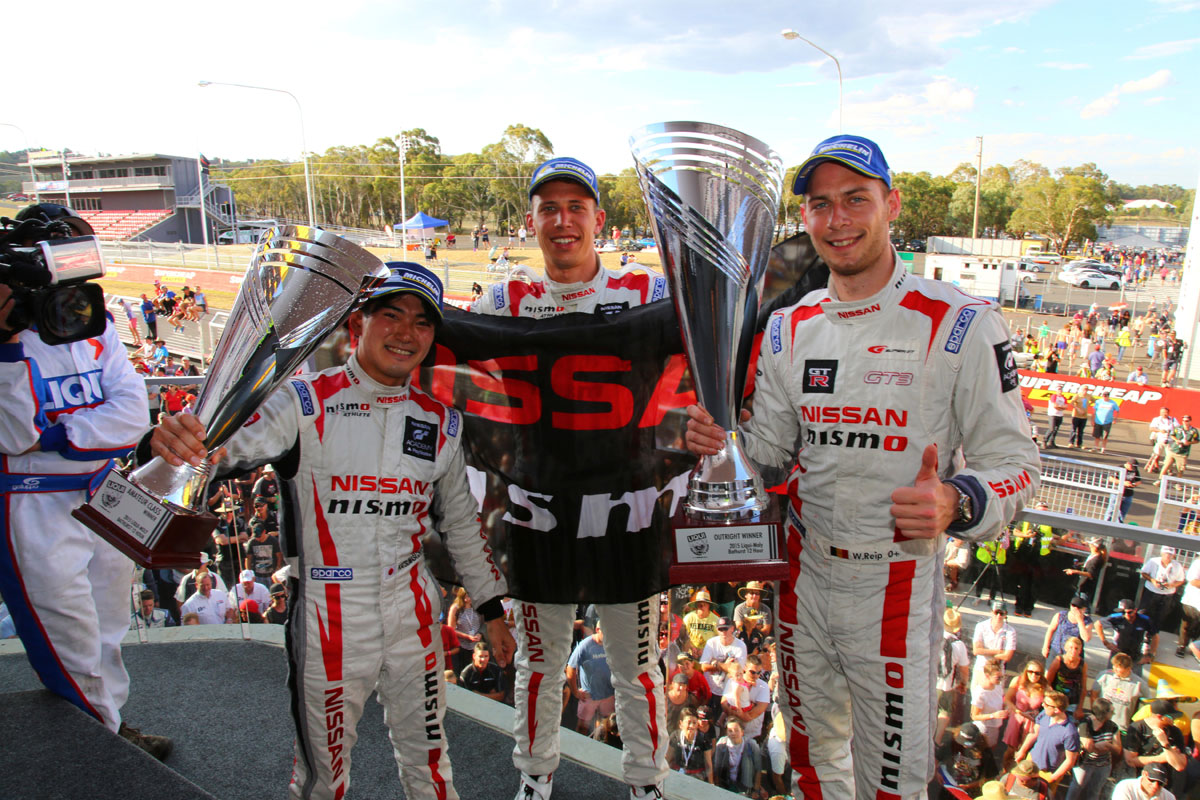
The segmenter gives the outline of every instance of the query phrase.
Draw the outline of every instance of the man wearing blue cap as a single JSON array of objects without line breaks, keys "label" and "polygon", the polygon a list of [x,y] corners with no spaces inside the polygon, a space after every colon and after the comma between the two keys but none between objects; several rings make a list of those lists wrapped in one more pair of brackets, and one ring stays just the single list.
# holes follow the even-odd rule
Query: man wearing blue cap
[{"label": "man wearing blue cap", "polygon": [[[366,700],[377,688],[394,749],[406,798],[456,798],[442,725],[445,706],[441,643],[436,615],[440,592],[422,563],[421,536],[433,527],[440,531],[465,585],[487,623],[488,634],[499,661],[506,664],[515,647],[504,621],[500,600],[508,588],[481,533],[476,504],[468,490],[461,440],[462,416],[419,390],[409,379],[429,353],[442,317],[442,283],[434,273],[414,263],[392,262],[392,274],[348,320],[358,345],[346,365],[291,380],[275,392],[226,447],[218,471],[221,475],[243,473],[266,462],[274,465],[280,481],[282,543],[293,573],[288,592],[294,603],[286,634],[296,735],[292,798],[341,798],[348,788],[355,729]],[[177,466],[185,460],[198,465],[206,455],[203,427],[195,416],[183,414],[166,419],[139,450],[139,460],[158,454]]]},{"label": "man wearing blue cap", "polygon": [[[774,466],[799,465],[790,478],[785,528],[794,579],[781,583],[777,614],[780,684],[797,798],[923,798],[933,771],[934,685],[944,606],[939,541],[944,532],[973,541],[992,539],[1037,490],[1039,460],[1022,409],[1007,327],[995,304],[963,294],[950,285],[910,275],[889,242],[889,225],[900,213],[901,198],[879,146],[862,136],[838,135],[819,144],[797,173],[793,191],[804,196],[803,216],[813,244],[830,271],[829,286],[770,316],[758,364],[752,418],[742,426],[746,450],[757,462]],[[726,437],[701,407],[691,406],[687,440],[694,453],[715,454]]]},{"label": "man wearing blue cap", "polygon": [[[536,169],[529,184],[530,207],[525,225],[534,231],[545,260],[545,278],[528,284],[516,280],[493,284],[471,305],[474,312],[519,317],[546,318],[565,313],[612,314],[666,297],[666,278],[639,272],[621,274],[602,267],[594,245],[607,217],[599,205],[600,191],[592,168],[573,158],[561,157],[548,160]],[[667,775],[666,750],[668,745],[662,677],[657,667],[659,604],[656,596],[634,602],[596,605],[604,632],[624,750],[623,771],[632,798],[661,797],[661,784]],[[516,800],[550,800],[554,773],[559,761],[559,730],[564,669],[571,653],[575,608],[572,604],[521,602],[514,605],[518,643],[515,688],[514,764],[522,773]]]}]

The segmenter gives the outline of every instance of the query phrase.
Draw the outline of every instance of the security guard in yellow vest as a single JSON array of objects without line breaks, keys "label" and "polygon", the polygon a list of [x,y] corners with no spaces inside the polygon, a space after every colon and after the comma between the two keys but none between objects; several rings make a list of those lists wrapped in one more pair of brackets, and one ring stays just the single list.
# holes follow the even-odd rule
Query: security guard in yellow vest
[{"label": "security guard in yellow vest", "polygon": [[985,587],[989,589],[989,602],[995,602],[998,593],[1003,600],[1003,580],[1002,571],[1006,562],[1009,544],[1009,534],[1007,529],[1000,539],[983,543],[977,547],[975,556],[984,566],[976,582],[976,597],[975,604],[979,605],[982,601],[982,595]]},{"label": "security guard in yellow vest", "polygon": [[[1027,521],[1022,523],[1013,531],[1009,572],[1012,578],[1015,599],[1014,616],[1031,617],[1035,606],[1035,585],[1044,574],[1044,560],[1049,554],[1055,538],[1052,528],[1048,525],[1034,525]],[[1040,510],[1048,510],[1046,503],[1040,502],[1035,507]]]}]

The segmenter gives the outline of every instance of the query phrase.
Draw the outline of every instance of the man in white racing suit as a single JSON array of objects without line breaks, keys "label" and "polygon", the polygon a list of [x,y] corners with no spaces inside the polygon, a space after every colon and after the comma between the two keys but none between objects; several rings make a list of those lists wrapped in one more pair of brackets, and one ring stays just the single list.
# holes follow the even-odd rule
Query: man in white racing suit
[{"label": "man in white racing suit", "polygon": [[[791,574],[778,594],[777,641],[781,691],[797,798],[923,799],[933,770],[936,664],[944,605],[939,541],[945,530],[968,540],[992,539],[1037,490],[1039,461],[1022,409],[1008,329],[995,304],[965,295],[950,285],[911,276],[889,243],[889,224],[899,213],[901,200],[879,146],[858,136],[840,135],[822,142],[800,168],[793,191],[805,197],[804,218],[816,250],[831,271],[829,285],[769,317],[757,365],[753,417],[742,426],[747,453],[760,464],[797,466],[789,480],[785,527]],[[689,407],[689,447],[698,453],[715,454],[725,436],[702,408]]]},{"label": "man in white racing suit", "polygon": [[[545,318],[571,312],[611,314],[666,297],[666,278],[639,273],[617,273],[602,267],[594,246],[595,236],[602,230],[606,214],[599,206],[599,192],[593,170],[574,158],[559,157],[540,165],[531,179],[526,227],[534,230],[546,263],[545,278],[528,284],[517,280],[493,284],[471,305],[472,312],[517,317]],[[662,677],[657,667],[659,607],[657,596],[637,602],[596,606],[605,635],[623,747],[623,774],[632,798],[661,797],[661,784],[668,771],[666,760],[667,737]],[[517,644],[513,764],[522,772],[517,800],[548,800],[552,790],[552,774],[559,762],[559,729],[564,670],[571,652],[575,607],[570,604],[515,602]]]},{"label": "man in white racing suit", "polygon": [[[427,356],[442,315],[442,285],[425,267],[399,261],[390,265],[394,273],[348,321],[358,344],[347,365],[290,380],[275,392],[227,446],[220,472],[238,472],[271,462],[281,480],[283,546],[292,570],[287,638],[296,740],[291,796],[299,798],[341,798],[347,789],[357,724],[368,696],[378,690],[406,798],[456,798],[442,723],[445,707],[442,646],[438,622],[439,590],[424,564],[420,538],[433,527],[440,532],[470,595],[478,600],[498,662],[507,663],[515,646],[504,622],[500,598],[508,590],[483,535],[466,479],[460,414],[424,393],[408,378]],[[193,463],[204,457],[203,430],[195,416],[181,415],[163,421],[150,441],[154,452],[177,464],[181,455]]]},{"label": "man in white racing suit", "polygon": [[[31,665],[45,686],[161,760],[169,754],[172,745],[166,737],[144,735],[123,723],[120,710],[129,696],[129,677],[122,660],[121,642],[129,628],[133,566],[131,560],[71,516],[71,511],[87,502],[117,458],[126,457],[146,429],[148,409],[145,383],[134,371],[110,318],[101,336],[67,344],[47,345],[32,328],[12,335],[8,323],[14,304],[9,286],[0,286],[0,381],[6,392],[0,407],[0,527],[6,539],[0,547],[0,589]],[[17,220],[39,217],[66,224],[71,230],[62,235],[91,235],[91,228],[68,209],[44,203],[21,211]]]}]

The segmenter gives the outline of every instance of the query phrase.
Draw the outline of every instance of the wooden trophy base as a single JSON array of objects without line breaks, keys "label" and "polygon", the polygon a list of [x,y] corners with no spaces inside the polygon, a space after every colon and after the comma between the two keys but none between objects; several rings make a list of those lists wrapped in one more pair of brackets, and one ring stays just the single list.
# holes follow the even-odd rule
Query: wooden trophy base
[{"label": "wooden trophy base", "polygon": [[789,573],[778,501],[772,498],[768,507],[758,518],[723,523],[689,517],[682,504],[670,522],[674,539],[673,558],[669,568],[669,580],[672,585],[678,585],[734,581],[769,581],[786,579]]},{"label": "wooden trophy base", "polygon": [[72,516],[140,565],[147,568],[194,569],[202,563],[201,551],[206,547],[217,524],[217,518],[210,513],[196,514],[178,512],[132,483],[120,472],[113,470],[107,476],[90,502],[72,511]]}]

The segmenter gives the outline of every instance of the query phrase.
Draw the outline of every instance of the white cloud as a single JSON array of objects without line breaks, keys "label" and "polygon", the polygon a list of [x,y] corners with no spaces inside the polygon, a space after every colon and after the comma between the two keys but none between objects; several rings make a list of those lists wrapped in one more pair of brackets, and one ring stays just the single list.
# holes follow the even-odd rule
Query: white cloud
[{"label": "white cloud", "polygon": [[1114,89],[1105,95],[1092,101],[1083,107],[1080,113],[1081,118],[1086,119],[1091,119],[1110,114],[1119,104],[1119,95],[1118,91]]},{"label": "white cloud", "polygon": [[1014,46],[1010,46],[1004,48],[1003,52],[1011,54],[1022,54],[1026,52],[1023,48],[1018,47]]},{"label": "white cloud", "polygon": [[[1200,38],[1191,38],[1193,39],[1177,40],[1157,43],[1138,47],[1131,53],[1123,58],[1127,60],[1140,60],[1173,56],[1189,52],[1200,44]],[[1195,6],[1200,9],[1200,2]]]},{"label": "white cloud", "polygon": [[895,86],[881,87],[868,98],[850,97],[847,107],[847,118],[852,119],[855,126],[865,129],[886,128],[905,136],[922,135],[931,131],[936,122],[946,119],[956,119],[975,108],[976,89],[961,84],[946,76],[937,76],[923,85],[914,87],[910,91],[897,90]]},{"label": "white cloud", "polygon": [[1144,78],[1123,83],[1120,87],[1121,94],[1137,93],[1151,91],[1165,86],[1170,80],[1171,74],[1170,70],[1162,69]]},{"label": "white cloud", "polygon": [[1129,81],[1116,86],[1107,93],[1084,106],[1080,113],[1082,119],[1092,119],[1110,114],[1120,103],[1120,96],[1128,94],[1133,94],[1151,91],[1161,88],[1169,83],[1171,78],[1171,70],[1163,69],[1143,78]]},{"label": "white cloud", "polygon": [[1165,96],[1158,96],[1150,98],[1143,101],[1144,105],[1150,106],[1159,104],[1169,99]]},{"label": "white cloud", "polygon": [[1052,62],[1044,62],[1038,65],[1047,68],[1068,71],[1090,69],[1091,65],[1084,63]]}]

